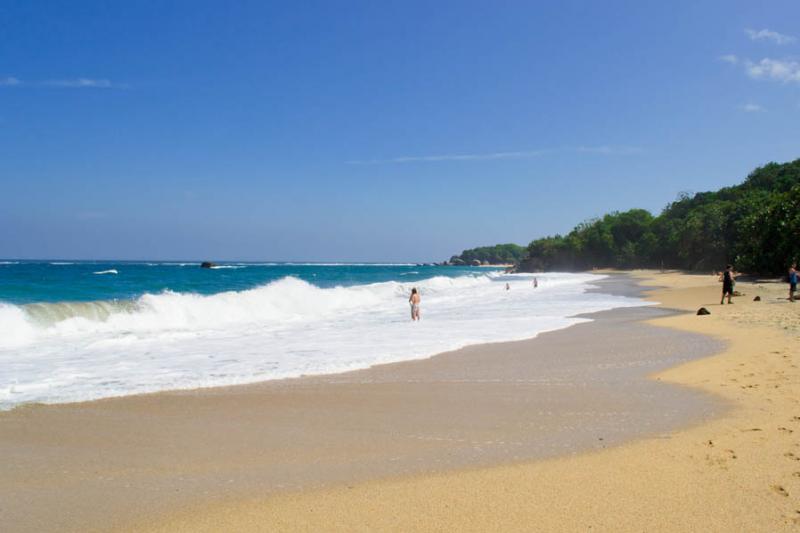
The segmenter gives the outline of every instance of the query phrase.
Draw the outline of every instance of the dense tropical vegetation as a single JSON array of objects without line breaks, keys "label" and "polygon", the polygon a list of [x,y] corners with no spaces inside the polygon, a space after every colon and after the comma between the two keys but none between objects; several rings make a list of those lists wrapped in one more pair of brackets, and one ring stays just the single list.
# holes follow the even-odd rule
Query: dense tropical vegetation
[{"label": "dense tropical vegetation", "polygon": [[463,251],[460,255],[451,257],[450,262],[454,264],[470,264],[480,260],[481,263],[498,264],[514,264],[518,263],[526,256],[527,250],[524,246],[510,243],[490,246],[479,247]]},{"label": "dense tropical vegetation", "polygon": [[541,238],[531,242],[520,264],[520,270],[580,270],[595,267],[615,267],[619,268],[654,267],[676,268],[701,271],[719,270],[731,262],[737,270],[758,274],[775,274],[785,272],[789,262],[800,259],[800,159],[784,164],[770,163],[753,171],[742,184],[721,189],[717,191],[682,195],[656,216],[643,209],[616,212],[580,224],[567,234]]}]

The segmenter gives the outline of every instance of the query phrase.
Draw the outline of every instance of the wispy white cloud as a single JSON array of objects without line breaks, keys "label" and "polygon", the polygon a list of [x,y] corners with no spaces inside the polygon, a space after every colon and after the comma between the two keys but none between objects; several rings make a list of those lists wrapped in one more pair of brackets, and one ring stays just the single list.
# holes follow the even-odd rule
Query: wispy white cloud
[{"label": "wispy white cloud", "polygon": [[91,220],[102,219],[107,217],[107,213],[102,211],[80,211],[75,214],[77,219],[82,220]]},{"label": "wispy white cloud", "polygon": [[121,88],[127,88],[125,84],[114,83],[107,79],[76,78],[74,79],[64,79],[48,80],[42,83],[42,85],[54,87],[69,88],[96,88],[100,89]]},{"label": "wispy white cloud", "polygon": [[755,63],[748,60],[744,64],[748,76],[755,79],[765,79],[783,82],[795,82],[800,83],[800,62],[792,60],[782,60],[765,58],[760,61]]},{"label": "wispy white cloud", "polygon": [[632,155],[644,152],[641,148],[633,146],[612,146],[604,145],[602,146],[580,146],[576,148],[576,151],[584,153],[588,153],[606,155]]},{"label": "wispy white cloud", "polygon": [[545,154],[557,152],[572,152],[605,155],[631,155],[644,152],[641,148],[632,146],[605,146],[589,146],[567,147],[552,149],[545,149],[521,151],[508,151],[484,153],[472,153],[414,156],[405,156],[381,159],[359,160],[347,161],[347,164],[363,165],[376,164],[414,163],[435,162],[492,160],[519,159],[539,157]]},{"label": "wispy white cloud", "polygon": [[451,154],[416,156],[405,156],[383,159],[361,160],[354,160],[346,162],[349,164],[373,164],[396,163],[429,162],[456,161],[487,160],[528,158],[540,156],[547,150],[531,150],[529,151],[512,151],[485,153]]},{"label": "wispy white cloud", "polygon": [[757,112],[762,112],[766,110],[760,105],[753,103],[747,103],[740,106],[739,107],[742,111],[750,113]]},{"label": "wispy white cloud", "polygon": [[82,78],[64,79],[53,79],[42,81],[24,81],[15,77],[0,78],[0,87],[18,86],[31,87],[47,87],[77,89],[85,88],[96,89],[124,89],[130,87],[126,84],[120,83],[105,79]]},{"label": "wispy white cloud", "polygon": [[719,57],[720,60],[734,65],[738,63],[739,62],[739,58],[735,55],[731,54],[727,54]]},{"label": "wispy white cloud", "polygon": [[779,45],[791,44],[797,41],[796,37],[779,33],[771,30],[765,29],[759,30],[745,29],[745,33],[754,41],[766,40],[771,41]]}]

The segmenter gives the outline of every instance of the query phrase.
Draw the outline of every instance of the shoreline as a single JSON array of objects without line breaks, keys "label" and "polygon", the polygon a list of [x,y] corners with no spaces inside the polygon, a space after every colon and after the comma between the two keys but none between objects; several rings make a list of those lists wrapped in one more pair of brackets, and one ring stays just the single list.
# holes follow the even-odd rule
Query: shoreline
[{"label": "shoreline", "polygon": [[[469,334],[444,342],[430,342],[430,327],[439,328],[436,320],[425,320],[421,330],[414,330],[414,340],[418,341],[428,335],[428,343],[412,342],[410,348],[404,347],[406,339],[397,339],[399,343],[381,346],[385,349],[400,346],[395,352],[380,358],[345,358],[346,362],[335,363],[336,359],[332,358],[318,362],[316,368],[298,366],[286,368],[275,367],[270,373],[241,374],[233,372],[230,377],[220,379],[212,378],[215,368],[208,368],[206,374],[187,375],[190,379],[184,384],[171,383],[166,385],[155,383],[137,387],[137,382],[125,383],[125,377],[117,374],[107,374],[101,378],[90,376],[88,382],[96,383],[100,381],[119,382],[122,386],[111,392],[106,392],[88,389],[79,394],[57,391],[53,394],[19,400],[12,400],[15,386],[20,389],[35,388],[35,382],[23,379],[21,383],[11,383],[7,389],[12,391],[10,396],[0,397],[0,413],[20,409],[34,408],[38,406],[78,404],[111,399],[163,393],[198,392],[211,389],[255,385],[265,382],[322,377],[361,370],[385,364],[400,363],[422,360],[470,346],[527,340],[534,338],[540,334],[570,327],[563,322],[572,322],[583,314],[559,313],[557,323],[550,323],[545,327],[537,327],[533,332],[529,326],[499,335],[488,335],[484,332],[470,338]],[[209,359],[219,359],[221,354],[227,359],[237,362],[236,354],[225,354],[225,345],[221,345],[220,350],[209,354]],[[407,325],[406,313],[401,310],[388,318],[389,323]],[[625,294],[640,301],[639,292],[630,292]],[[267,355],[261,354],[262,359],[277,358],[274,352]],[[514,291],[514,294],[527,293],[535,297],[536,293],[531,291]],[[506,318],[510,321],[517,318],[512,310]],[[297,361],[303,361],[304,352],[300,349]],[[443,311],[430,307],[438,313],[437,318],[441,318]],[[320,346],[305,346],[311,352]],[[614,305],[608,302],[594,308]],[[251,361],[251,370],[259,361]],[[589,289],[588,293],[604,293]],[[408,334],[407,328],[403,327],[403,335]],[[36,351],[36,345],[32,345],[29,350]],[[75,373],[80,373],[81,368],[74,368]],[[166,368],[170,371],[181,371],[174,368]],[[424,306],[425,315],[430,310]],[[586,283],[596,283],[596,279]],[[545,320],[552,317],[542,316]]]},{"label": "shoreline", "polygon": [[[649,298],[685,313],[654,319],[653,324],[668,331],[692,331],[724,341],[726,347],[716,355],[672,367],[652,374],[649,379],[677,384],[725,399],[731,407],[718,417],[668,433],[661,438],[641,438],[613,448],[540,461],[374,481],[342,487],[303,491],[266,498],[230,500],[207,508],[193,508],[148,522],[147,531],[195,530],[204,532],[231,526],[241,531],[256,530],[265,524],[282,531],[313,530],[456,530],[460,531],[519,530],[690,531],[796,531],[800,522],[800,359],[794,347],[800,339],[800,318],[789,304],[780,300],[785,284],[739,282],[739,289],[746,294],[732,306],[718,306],[719,285],[709,277],[669,273],[633,272],[642,285],[650,285]],[[712,310],[711,316],[698,317],[692,312],[702,305]],[[756,293],[764,303],[750,301]]]},{"label": "shoreline", "polygon": [[[532,340],[474,346],[421,360],[387,364],[348,373],[257,384],[106,399],[87,403],[40,406],[0,413],[0,449],[9,460],[0,478],[7,480],[0,492],[11,505],[0,516],[13,530],[126,528],[143,520],[137,509],[148,508],[148,515],[169,516],[193,504],[247,499],[368,481],[545,458],[616,445],[643,434],[656,434],[715,415],[706,395],[645,380],[645,374],[687,359],[663,351],[640,357],[648,342],[632,340],[632,349],[622,351],[616,339],[634,329],[640,336],[655,335],[663,347],[679,345],[702,358],[720,347],[711,342],[697,352],[702,336],[665,334],[658,327],[631,325],[666,313],[649,306],[600,312],[598,320],[543,334]],[[597,369],[598,360],[580,356],[584,347],[606,343],[607,368]],[[647,421],[646,411],[656,405],[672,405],[662,420]],[[554,375],[545,356],[534,350],[546,346],[559,361]],[[565,371],[562,357],[569,357],[571,368]],[[586,407],[587,394],[593,399],[591,410]]]},{"label": "shoreline", "polygon": [[[353,276],[363,282],[352,286],[330,285],[350,271],[335,269],[324,275],[321,268],[304,274],[306,278],[320,275],[319,282],[305,281],[289,272],[256,273],[254,277],[273,276],[277,279],[250,290],[213,292],[207,295],[184,292],[147,293],[136,300],[95,300],[84,302],[25,305],[0,304],[0,328],[6,334],[0,338],[0,411],[25,403],[65,403],[170,390],[245,384],[274,379],[344,372],[386,362],[419,359],[472,344],[530,338],[540,331],[558,329],[576,321],[567,317],[576,313],[628,305],[598,294],[584,300],[574,296],[600,275],[554,274],[540,291],[527,290],[525,278],[503,279],[513,290],[504,292],[497,276],[482,269],[436,269],[433,275],[420,269],[422,280],[406,280],[398,269],[390,269],[369,283],[373,275],[360,268]],[[422,309],[425,320],[409,329],[406,297],[413,285],[425,294]],[[227,286],[246,274],[223,274]],[[205,289],[222,289],[200,273]],[[146,268],[142,267],[142,277],[159,278]],[[87,290],[86,298],[96,297]]]}]

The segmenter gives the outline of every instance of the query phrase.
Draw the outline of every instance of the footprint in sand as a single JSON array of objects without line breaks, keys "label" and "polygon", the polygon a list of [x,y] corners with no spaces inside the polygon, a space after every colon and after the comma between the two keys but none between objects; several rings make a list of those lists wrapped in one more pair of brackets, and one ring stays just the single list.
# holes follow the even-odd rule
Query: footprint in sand
[{"label": "footprint in sand", "polygon": [[786,457],[792,460],[796,461],[800,461],[800,457],[797,457],[794,453],[790,452],[787,452],[783,455]]},{"label": "footprint in sand", "polygon": [[728,449],[724,451],[730,455],[731,460],[732,459],[737,459],[737,455],[736,455],[734,450]]},{"label": "footprint in sand", "polygon": [[772,485],[771,487],[773,491],[785,497],[789,497],[789,494],[782,486],[778,485]]},{"label": "footprint in sand", "polygon": [[778,427],[778,430],[784,432],[788,433],[789,434],[793,433],[793,430],[789,429],[785,427]]},{"label": "footprint in sand", "polygon": [[793,477],[795,477],[800,478],[800,471],[796,472],[793,472]]},{"label": "footprint in sand", "polygon": [[741,432],[759,432],[763,430],[760,428],[751,428],[749,429],[742,429]]}]

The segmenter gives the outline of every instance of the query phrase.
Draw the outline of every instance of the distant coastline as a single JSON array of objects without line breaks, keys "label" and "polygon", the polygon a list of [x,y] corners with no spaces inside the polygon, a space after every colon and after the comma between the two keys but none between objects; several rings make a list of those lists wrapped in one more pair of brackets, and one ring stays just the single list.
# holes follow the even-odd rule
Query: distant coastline
[{"label": "distant coastline", "polygon": [[473,248],[451,258],[450,264],[466,264],[502,262],[514,263],[516,271],[529,273],[545,271],[576,272],[602,268],[633,269],[637,268],[670,269],[698,272],[720,271],[730,262],[740,272],[763,275],[784,274],[791,263],[800,260],[800,244],[795,232],[786,229],[800,227],[800,159],[781,164],[769,163],[752,171],[742,183],[711,192],[681,193],[677,200],[669,204],[656,217],[647,210],[635,208],[622,212],[613,212],[578,224],[566,235],[553,235],[534,240],[526,247],[510,244]]}]

